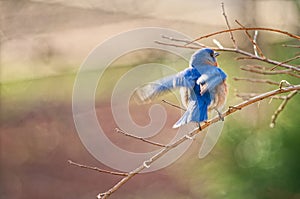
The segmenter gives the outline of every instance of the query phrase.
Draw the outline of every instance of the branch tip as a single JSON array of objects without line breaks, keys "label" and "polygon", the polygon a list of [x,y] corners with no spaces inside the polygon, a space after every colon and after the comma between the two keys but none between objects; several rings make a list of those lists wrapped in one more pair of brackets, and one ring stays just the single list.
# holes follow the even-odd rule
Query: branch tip
[{"label": "branch tip", "polygon": [[282,89],[283,86],[294,86],[292,85],[287,81],[285,80],[281,80],[279,84],[279,89]]},{"label": "branch tip", "polygon": [[[229,22],[227,18],[227,16],[225,12],[225,9],[224,2],[221,3],[222,13],[223,15],[227,26],[228,28],[228,30],[232,29],[231,28]],[[230,37],[233,43],[235,49],[238,49],[238,47],[232,32],[230,31],[229,31],[230,35]]]},{"label": "branch tip", "polygon": [[162,100],[162,102],[167,104],[171,106],[181,110],[186,111],[186,109],[172,103],[165,100]]},{"label": "branch tip", "polygon": [[82,168],[96,171],[101,173],[105,173],[113,175],[124,176],[128,176],[128,173],[120,172],[111,171],[103,169],[97,168],[99,167],[94,167],[82,164],[77,163],[70,160],[68,160],[68,163],[75,166]]}]

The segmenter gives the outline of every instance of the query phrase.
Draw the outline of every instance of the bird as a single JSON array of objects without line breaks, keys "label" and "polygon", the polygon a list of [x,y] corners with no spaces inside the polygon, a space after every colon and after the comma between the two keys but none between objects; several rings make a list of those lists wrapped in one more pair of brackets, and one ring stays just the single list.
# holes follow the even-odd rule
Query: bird
[{"label": "bird", "polygon": [[139,87],[134,91],[134,95],[139,103],[150,103],[154,99],[161,95],[174,89],[179,89],[181,98],[182,105],[185,107],[185,112],[177,122],[173,125],[173,129],[189,123],[197,123],[200,131],[201,129],[201,122],[206,122],[208,118],[208,112],[214,110],[218,113],[220,120],[224,121],[221,113],[226,101],[228,91],[226,81],[227,75],[218,65],[216,57],[220,54],[209,48],[204,48],[199,50],[198,50],[191,56],[188,67],[182,71],[178,72],[177,74],[171,75],[155,81],[146,84]]}]

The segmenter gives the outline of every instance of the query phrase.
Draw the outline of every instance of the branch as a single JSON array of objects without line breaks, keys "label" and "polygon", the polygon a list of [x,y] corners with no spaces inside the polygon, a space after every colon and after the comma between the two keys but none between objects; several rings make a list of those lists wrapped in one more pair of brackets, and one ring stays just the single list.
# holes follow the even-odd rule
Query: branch
[{"label": "branch", "polygon": [[294,86],[292,85],[286,80],[281,80],[279,84],[279,86],[280,90],[283,86],[289,87],[290,86]]},{"label": "branch", "polygon": [[213,39],[213,43],[215,43],[218,47],[220,49],[224,49],[223,45],[217,40],[215,39]]},{"label": "branch", "polygon": [[[255,31],[254,40],[251,36],[247,30],[245,30],[245,32],[248,38],[252,44],[253,46],[254,52],[255,50],[255,54],[257,57],[259,53],[260,57],[266,58],[265,57],[262,52],[262,51],[256,42],[256,40],[258,32],[257,30]],[[237,20],[234,21],[243,28],[245,28],[245,26],[244,26]]]},{"label": "branch", "polygon": [[287,47],[296,48],[300,48],[300,45],[292,45],[282,44],[283,47]]},{"label": "branch", "polygon": [[274,32],[286,35],[292,38],[294,38],[298,40],[300,40],[300,36],[290,33],[289,32],[276,29],[271,28],[259,27],[247,27],[243,28],[235,28],[226,30],[222,30],[217,32],[211,33],[197,38],[193,40],[189,43],[187,45],[191,44],[202,39],[221,34],[229,32],[241,31],[250,30],[256,30],[267,31]]},{"label": "branch", "polygon": [[287,98],[284,96],[278,95],[274,95],[276,96],[272,96],[271,99],[272,101],[272,99],[276,99],[283,100]]},{"label": "branch", "polygon": [[285,99],[284,100],[280,105],[273,115],[272,114],[270,126],[272,128],[274,128],[276,121],[276,120],[278,117],[278,116],[284,109],[290,99],[297,94],[298,91],[296,90],[294,91],[292,91],[289,95],[285,96]]},{"label": "branch", "polygon": [[299,78],[300,78],[300,75],[293,73],[292,70],[288,69],[284,70],[273,71],[269,71],[257,69],[253,68],[255,67],[251,67],[247,66],[249,67],[240,67],[240,69],[246,71],[255,73],[260,74],[266,75],[270,75],[285,74]]},{"label": "branch", "polygon": [[224,48],[222,49],[215,49],[221,51],[225,51],[232,52],[244,55],[250,58],[250,59],[254,59],[257,60],[271,64],[280,66],[285,68],[288,69],[295,71],[300,72],[300,68],[287,64],[283,64],[280,62],[266,58],[260,57],[239,49]]},{"label": "branch", "polygon": [[169,105],[182,110],[185,111],[186,111],[186,109],[176,105],[165,100],[163,100],[161,101]]},{"label": "branch", "polygon": [[[190,40],[183,39],[179,39],[171,37],[165,35],[161,35],[162,38],[165,39],[172,41],[185,43],[186,44],[190,42]],[[205,45],[198,42],[197,43],[193,43],[193,45],[195,45],[199,47],[203,47],[201,48],[205,47]]]},{"label": "branch", "polygon": [[[260,48],[259,49],[258,46],[259,45],[254,45],[256,46],[253,46],[254,51],[256,56],[258,56],[258,52],[257,54],[258,49],[260,50],[261,52],[261,56],[264,57],[263,53],[262,52]],[[255,44],[257,44],[258,31],[256,29],[254,32],[253,41]]]},{"label": "branch", "polygon": [[251,59],[255,59],[253,57],[245,56],[243,57],[237,57],[236,60],[242,60]]},{"label": "branch", "polygon": [[[206,46],[204,47],[210,48],[214,50],[219,51],[231,52],[239,54],[244,55],[248,58],[246,59],[252,59],[261,61],[267,63],[280,66],[290,70],[300,72],[300,68],[287,64],[283,64],[280,62],[263,57],[260,57],[250,53],[243,50],[231,48],[226,48],[224,47],[222,48]],[[177,44],[169,43],[158,41],[153,41],[156,43],[161,45],[177,47],[181,48],[194,49],[199,49],[199,47],[195,46],[191,46],[187,44],[185,45],[181,45]],[[192,41],[189,43],[192,44]],[[244,29],[248,29],[250,28],[246,28]],[[243,30],[242,28],[241,30]],[[243,59],[245,59],[244,57]],[[300,77],[299,75],[298,77]]]},{"label": "branch", "polygon": [[124,176],[128,176],[128,173],[118,172],[111,171],[98,168],[99,167],[93,167],[77,163],[74,162],[70,160],[68,160],[69,165],[70,164],[78,167],[87,169],[96,171],[98,172],[105,173],[113,175]]},{"label": "branch", "polygon": [[[97,198],[102,199],[107,198],[121,187],[129,180],[137,174],[146,168],[149,168],[153,162],[154,162],[164,155],[169,151],[173,149],[184,142],[191,139],[197,134],[202,131],[199,131],[199,128],[197,128],[192,131],[184,136],[180,138],[176,141],[165,147],[160,151],[148,160],[147,160],[142,164],[138,167],[132,171],[126,176],[122,179],[110,189],[107,191],[103,193],[98,194]],[[300,83],[299,85],[278,89],[268,92],[252,98],[241,103],[235,106],[231,107],[220,116],[223,117],[223,118],[250,105],[254,103],[270,97],[276,95],[293,91],[296,91],[300,90]],[[201,127],[202,130],[215,123],[219,121],[220,119],[218,115],[210,120],[202,124]]]},{"label": "branch", "polygon": [[268,84],[275,85],[279,86],[281,84],[277,82],[272,80],[265,79],[261,79],[245,78],[233,77],[233,80],[238,81],[246,81],[254,83],[264,83]]},{"label": "branch", "polygon": [[[226,24],[228,28],[229,31],[231,28],[227,18],[227,16],[225,12],[224,4],[222,1],[221,5],[222,9],[222,13],[225,19]],[[230,33],[230,37],[232,41],[235,48],[236,49],[238,49],[238,47],[233,35],[232,31],[228,32]]]},{"label": "branch", "polygon": [[158,41],[153,41],[156,43],[162,45],[176,47],[182,48],[193,49],[197,49],[198,51],[199,47],[193,46],[178,45],[178,44],[169,43]]},{"label": "branch", "polygon": [[288,59],[287,60],[282,62],[278,64],[269,70],[273,70],[279,66],[285,63],[288,63],[289,62],[300,58],[300,55],[296,56],[292,58]]},{"label": "branch", "polygon": [[[261,94],[255,93],[238,93],[237,92],[236,97],[238,97],[244,100],[249,100],[249,99],[259,95]],[[287,97],[279,95],[275,95],[271,97],[271,100],[276,99],[283,100]]]},{"label": "branch", "polygon": [[238,97],[244,100],[248,100],[253,97],[260,95],[256,93],[236,93],[236,97]]},{"label": "branch", "polygon": [[160,147],[166,147],[166,145],[161,144],[147,139],[140,137],[130,134],[127,133],[117,128],[114,130],[118,133],[120,133],[126,136],[139,140],[152,145]]}]

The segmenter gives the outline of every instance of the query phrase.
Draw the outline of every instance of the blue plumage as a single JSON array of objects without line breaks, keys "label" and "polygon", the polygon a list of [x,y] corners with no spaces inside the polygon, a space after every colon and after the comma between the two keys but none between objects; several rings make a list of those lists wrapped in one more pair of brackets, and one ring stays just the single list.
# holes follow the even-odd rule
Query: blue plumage
[{"label": "blue plumage", "polygon": [[190,61],[190,67],[174,75],[169,76],[148,84],[136,90],[136,94],[142,102],[149,102],[154,98],[172,89],[179,88],[183,104],[185,105],[186,111],[178,121],[174,124],[173,129],[190,122],[194,122],[199,123],[208,119],[208,110],[215,109],[219,114],[225,103],[227,92],[227,87],[225,81],[227,76],[224,71],[217,66],[216,57],[219,54],[210,49],[206,48],[198,51],[193,54]]}]

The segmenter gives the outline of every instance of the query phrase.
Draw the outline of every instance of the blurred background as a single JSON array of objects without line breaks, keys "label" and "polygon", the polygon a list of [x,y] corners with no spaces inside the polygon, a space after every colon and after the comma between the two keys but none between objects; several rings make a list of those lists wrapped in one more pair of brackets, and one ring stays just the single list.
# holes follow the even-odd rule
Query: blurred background
[{"label": "blurred background", "polygon": [[[160,1],[156,0],[143,1],[131,0],[83,0],[1,0],[0,5],[0,81],[1,85],[0,118],[0,198],[84,198],[95,198],[98,193],[105,191],[118,181],[119,177],[89,171],[71,166],[67,163],[69,159],[83,163],[109,169],[91,156],[81,143],[75,128],[72,115],[72,91],[77,71],[87,56],[98,44],[115,35],[135,28],[152,26],[175,29],[193,38],[227,28],[221,10],[221,1],[173,0]],[[177,161],[168,167],[156,172],[138,175],[112,196],[112,198],[199,198],[216,199],[220,198],[239,199],[269,198],[276,199],[286,198],[295,199],[300,198],[300,170],[299,95],[292,99],[279,117],[275,128],[268,128],[271,116],[281,102],[278,100],[264,101],[226,118],[222,136],[213,151],[204,159],[199,159],[197,154],[203,136],[199,135],[189,150]],[[115,61],[105,73],[96,95],[97,116],[109,138],[118,145],[133,151],[138,150],[142,151],[155,149],[132,139],[113,134],[113,130],[116,126],[111,112],[110,97],[114,85],[122,75],[139,64],[152,62],[165,64],[181,71],[188,65],[185,61],[173,55],[155,50],[144,50],[126,55]],[[300,0],[224,0],[226,11],[232,26],[238,26],[233,22],[236,18],[244,25],[276,28],[300,35]],[[239,66],[256,63],[252,61],[235,61],[236,55],[224,52],[219,58],[219,64],[229,75],[230,92],[228,106],[242,101],[234,95],[238,92],[255,92],[259,93],[277,88],[275,86],[232,81],[233,76],[247,77],[270,78],[239,71]],[[258,41],[267,56],[282,62],[300,52],[295,49],[282,47],[282,43],[299,45],[299,42],[278,34],[259,33]],[[152,139],[162,142],[166,142],[171,139],[175,131],[170,128],[179,117],[181,112],[164,104],[168,114],[168,120],[161,133]],[[145,125],[149,122],[148,111],[149,106],[137,107],[132,106],[130,111],[138,124]],[[243,32],[235,34],[240,47],[251,52],[252,48]],[[299,84],[299,79],[280,76],[271,77],[276,81],[287,79],[290,83]],[[228,35],[217,36],[224,46],[232,46]],[[210,38],[202,42],[213,46]],[[160,76],[159,71],[153,71],[153,76]],[[290,62],[299,65],[299,61]],[[167,99],[173,100],[171,95]]]}]

